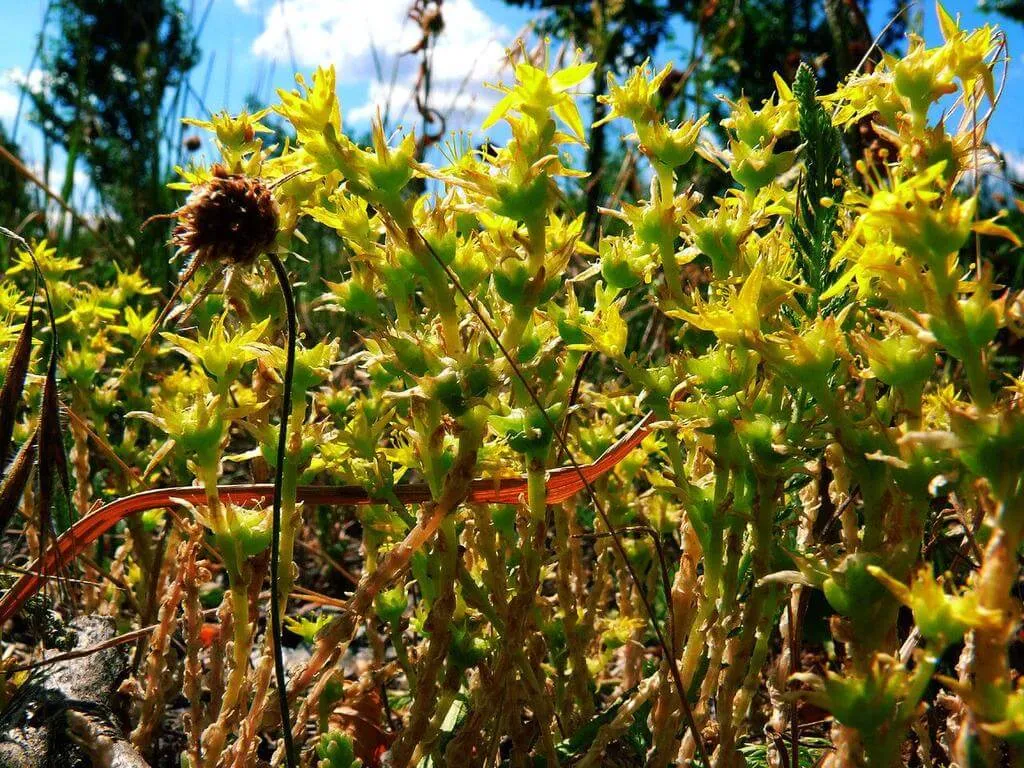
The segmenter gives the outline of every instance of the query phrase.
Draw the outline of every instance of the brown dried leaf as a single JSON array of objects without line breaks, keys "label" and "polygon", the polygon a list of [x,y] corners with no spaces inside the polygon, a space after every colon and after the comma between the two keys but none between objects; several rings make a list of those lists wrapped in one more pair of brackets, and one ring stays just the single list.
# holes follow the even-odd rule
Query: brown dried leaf
[{"label": "brown dried leaf", "polygon": [[393,737],[385,728],[386,717],[380,693],[375,689],[361,689],[354,686],[346,692],[345,703],[335,708],[330,717],[330,721],[351,736],[356,754],[367,768],[381,765],[381,757],[391,744]]},{"label": "brown dried leaf", "polygon": [[0,480],[0,533],[6,528],[18,507],[19,502],[29,479],[36,453],[36,434],[34,431],[29,439],[25,441]]},{"label": "brown dried leaf", "polygon": [[0,467],[2,467],[10,451],[13,432],[31,357],[31,352],[33,325],[33,314],[35,306],[35,294],[33,293],[27,315],[10,360],[0,394]]},{"label": "brown dried leaf", "polygon": [[40,549],[45,552],[48,537],[52,529],[52,509],[54,477],[62,486],[66,509],[71,510],[70,483],[62,433],[56,371],[57,367],[57,351],[56,334],[54,334],[42,395],[38,434],[39,505]]}]

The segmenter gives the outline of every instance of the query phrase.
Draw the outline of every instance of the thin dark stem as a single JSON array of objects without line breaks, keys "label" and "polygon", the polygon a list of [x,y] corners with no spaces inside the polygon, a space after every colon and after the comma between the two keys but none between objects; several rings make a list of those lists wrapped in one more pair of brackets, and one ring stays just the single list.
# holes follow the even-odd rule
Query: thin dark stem
[{"label": "thin dark stem", "polygon": [[[669,615],[668,621],[670,628],[669,639],[673,658],[678,657],[675,638],[675,621],[672,597],[670,576],[660,536],[651,525],[634,525],[632,526],[623,526],[617,529],[618,533],[638,532],[649,536],[657,553],[666,602],[667,611]],[[614,531],[603,532],[583,533],[573,535],[573,538],[599,539],[614,537]]]},{"label": "thin dark stem", "polygon": [[569,434],[572,410],[578,398],[583,377],[587,367],[594,355],[593,351],[587,351],[578,366],[568,400],[562,427],[562,438],[556,460],[556,464],[561,464],[562,460],[564,456]]},{"label": "thin dark stem", "polygon": [[268,257],[274,269],[285,301],[288,331],[283,389],[275,473],[272,518],[271,559],[270,568],[271,584],[270,613],[277,692],[283,736],[285,761],[288,768],[295,768],[294,750],[283,657],[279,589],[280,549],[282,506],[282,490],[289,421],[291,410],[297,335],[297,317],[294,297],[285,268],[277,255],[271,252]]}]

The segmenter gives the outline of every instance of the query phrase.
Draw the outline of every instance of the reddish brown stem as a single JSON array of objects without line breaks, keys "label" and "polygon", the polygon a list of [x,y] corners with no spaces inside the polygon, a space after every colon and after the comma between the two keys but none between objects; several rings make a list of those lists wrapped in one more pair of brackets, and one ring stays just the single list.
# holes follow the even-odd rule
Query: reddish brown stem
[{"label": "reddish brown stem", "polygon": [[[12,617],[46,580],[122,519],[140,512],[174,506],[177,500],[196,505],[206,503],[206,491],[197,485],[149,490],[114,500],[80,519],[47,549],[0,599],[0,626]],[[635,448],[651,430],[652,415],[648,414],[596,461],[582,467],[582,474],[573,467],[563,467],[548,472],[546,486],[547,505],[557,504],[569,498],[610,470]],[[517,504],[526,498],[527,482],[525,475],[502,478],[482,478],[471,481],[467,504]],[[387,502],[372,497],[360,486],[300,486],[297,491],[297,500],[314,505],[351,506]],[[218,494],[223,502],[239,505],[258,505],[274,501],[273,484],[218,485]],[[394,494],[405,504],[425,503],[432,500],[427,484],[414,483],[397,487]]]}]

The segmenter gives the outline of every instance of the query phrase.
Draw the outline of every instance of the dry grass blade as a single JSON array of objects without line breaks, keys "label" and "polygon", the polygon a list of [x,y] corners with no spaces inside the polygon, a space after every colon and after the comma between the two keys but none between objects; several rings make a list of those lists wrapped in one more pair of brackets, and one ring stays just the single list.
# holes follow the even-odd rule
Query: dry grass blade
[{"label": "dry grass blade", "polygon": [[37,439],[38,448],[39,504],[39,533],[41,550],[45,550],[52,527],[52,509],[55,480],[60,483],[67,511],[71,511],[70,482],[60,417],[60,407],[57,382],[57,340],[55,324],[51,313],[52,340],[46,374],[43,387]]},{"label": "dry grass blade", "polygon": [[99,450],[121,473],[132,485],[139,485],[142,473],[137,469],[126,464],[106,439],[95,431],[82,416],[78,415],[71,407],[65,407],[64,411],[70,420],[82,429]]},{"label": "dry grass blade", "polygon": [[36,454],[36,434],[35,432],[24,442],[0,481],[0,532],[5,530],[17,509],[19,503],[29,479]]},{"label": "dry grass blade", "polygon": [[[192,259],[182,271],[169,299],[161,309],[151,328],[141,342],[133,355],[125,365],[118,379],[118,386],[122,385],[140,357],[164,324],[177,302],[182,293],[196,273],[201,265],[200,259]],[[153,217],[142,225],[144,226],[154,218],[162,218],[162,216]]]},{"label": "dry grass blade", "polygon": [[31,351],[33,327],[33,316],[35,305],[35,294],[33,293],[22,329],[12,353],[0,394],[0,468],[2,468],[10,451],[13,432],[31,358]]},{"label": "dry grass blade", "polygon": [[45,552],[52,524],[52,504],[55,477],[62,487],[65,505],[70,515],[71,505],[70,482],[60,417],[60,405],[57,382],[57,367],[59,343],[55,315],[46,281],[33,252],[23,237],[1,226],[0,233],[16,242],[30,258],[34,266],[38,286],[43,290],[50,332],[50,347],[41,400],[39,421],[36,433],[36,443],[39,478],[39,527],[40,549]]},{"label": "dry grass blade", "polygon": [[[75,220],[84,227],[98,240],[112,251],[120,252],[103,234],[93,221],[81,214],[72,206],[53,190],[18,158],[0,143],[0,157],[11,165],[17,173],[39,188],[42,192]],[[0,227],[4,234],[11,236],[10,230]],[[15,235],[15,238],[19,240],[24,244],[24,240]]]},{"label": "dry grass blade", "polygon": [[[87,647],[52,655],[37,661],[8,667],[5,671],[10,674],[18,672],[28,672],[61,662],[85,657],[109,648],[125,644],[147,635],[157,628],[158,624],[151,624],[119,635]],[[201,614],[204,618],[214,616],[218,609],[214,608],[205,610]],[[176,623],[183,623],[185,618],[179,618]]]}]

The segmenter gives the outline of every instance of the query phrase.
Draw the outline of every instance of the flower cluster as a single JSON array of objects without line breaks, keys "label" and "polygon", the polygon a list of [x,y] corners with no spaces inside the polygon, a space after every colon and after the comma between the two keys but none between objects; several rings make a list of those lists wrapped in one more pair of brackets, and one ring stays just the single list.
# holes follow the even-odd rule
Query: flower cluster
[{"label": "flower cluster", "polygon": [[[140,606],[148,593],[163,596],[154,648],[167,647],[175,615],[184,618],[184,653],[151,653],[133,713],[136,745],[148,751],[179,678],[188,703],[183,766],[243,765],[280,722],[271,700],[274,639],[259,623],[270,536],[264,482],[282,466],[281,601],[293,639],[312,651],[289,671],[294,735],[305,759],[327,765],[415,765],[488,764],[509,748],[512,764],[608,764],[618,754],[629,764],[733,766],[770,732],[796,732],[806,746],[778,764],[806,765],[812,736],[825,766],[898,766],[910,750],[992,765],[1024,739],[1024,696],[1011,661],[1024,526],[1024,376],[1020,351],[1020,285],[998,286],[987,252],[994,242],[1021,243],[964,178],[990,161],[974,113],[992,100],[1002,38],[992,27],[966,33],[939,7],[944,43],[931,49],[920,40],[822,95],[809,65],[761,105],[738,97],[718,127],[704,114],[678,123],[665,118],[660,91],[671,70],[641,68],[607,88],[607,121],[625,121],[643,198],[609,201],[593,238],[565,195],[585,175],[575,167],[586,135],[579,91],[595,67],[578,59],[559,69],[515,51],[514,80],[483,125],[507,139],[479,146],[452,140],[437,167],[421,159],[413,135],[391,135],[375,120],[367,147],[344,133],[333,69],[320,69],[268,110],[197,123],[216,135],[217,164],[180,170],[192,197],[177,211],[172,243],[194,256],[186,296],[196,329],[168,330],[143,350],[142,367],[127,369],[125,358],[150,337],[157,314],[136,307],[154,289],[133,272],[97,286],[70,282],[81,266],[40,243],[34,252],[69,345],[60,359],[70,404],[85,424],[117,424],[97,452],[72,428],[80,515],[95,495],[124,495],[138,482],[201,486],[181,512],[131,522],[115,559]],[[257,255],[287,253],[311,332],[298,344],[285,455],[276,442],[286,356],[284,314],[270,272]],[[326,270],[315,273],[297,258],[314,232],[333,249]],[[0,291],[0,313],[14,322],[29,310],[25,295],[7,280]],[[691,185],[696,164],[721,169],[720,192],[706,194]],[[161,525],[179,554],[161,568],[152,532]],[[862,148],[850,129],[867,119],[885,147]],[[280,147],[263,146],[272,118],[294,137]],[[127,613],[127,597],[96,592],[92,604]],[[88,456],[105,468],[137,468],[125,479],[90,471]],[[13,278],[34,268],[27,256],[8,272]],[[824,725],[801,722],[812,704]],[[224,264],[248,266],[220,281]]]}]

